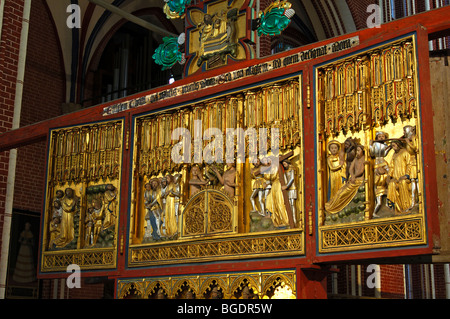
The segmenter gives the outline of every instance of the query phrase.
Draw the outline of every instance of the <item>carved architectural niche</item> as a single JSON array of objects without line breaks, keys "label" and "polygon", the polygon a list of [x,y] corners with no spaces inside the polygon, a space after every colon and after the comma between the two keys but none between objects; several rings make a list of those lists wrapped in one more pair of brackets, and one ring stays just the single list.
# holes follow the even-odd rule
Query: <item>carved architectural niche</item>
[{"label": "carved architectural niche", "polygon": [[76,263],[83,269],[110,268],[114,267],[116,259],[117,235],[119,212],[120,184],[122,157],[123,121],[112,121],[54,130],[50,134],[46,196],[42,246],[41,271],[65,270],[68,265]]},{"label": "carved architectural niche", "polygon": [[322,252],[368,247],[392,246],[421,244],[426,242],[422,168],[421,121],[417,103],[418,93],[417,60],[415,54],[415,37],[411,36],[317,67],[318,85],[317,97],[318,145],[319,214],[318,218]]},{"label": "carved architectural niche", "polygon": [[183,211],[181,228],[181,237],[187,237],[199,235],[211,235],[237,232],[237,220],[233,217],[237,216],[233,202],[228,198],[227,194],[214,190],[203,190],[195,195],[188,203],[185,210]]},{"label": "carved architectural niche", "polygon": [[[248,235],[263,233],[279,233],[287,236],[286,230],[301,233],[303,228],[303,189],[302,122],[300,78],[295,77],[247,89],[222,97],[200,101],[195,104],[158,113],[136,116],[134,123],[133,172],[130,217],[130,264],[154,263],[158,260],[165,263],[171,260],[178,260],[180,256],[194,259],[219,255],[226,258],[239,257],[239,251],[233,247],[247,240]],[[219,243],[199,241],[216,237],[231,239]],[[255,253],[261,254],[265,250],[257,249]]]}]

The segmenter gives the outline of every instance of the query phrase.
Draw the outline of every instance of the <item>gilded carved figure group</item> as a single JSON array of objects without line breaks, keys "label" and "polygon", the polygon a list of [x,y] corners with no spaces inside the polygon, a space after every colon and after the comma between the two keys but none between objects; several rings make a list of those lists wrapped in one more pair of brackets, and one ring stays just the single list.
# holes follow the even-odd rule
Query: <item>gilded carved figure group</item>
[{"label": "gilded carved figure group", "polygon": [[[134,163],[135,171],[132,192],[133,198],[130,233],[131,243],[136,245],[203,236],[270,231],[285,229],[299,229],[301,225],[301,212],[302,202],[299,195],[302,187],[301,172],[301,146],[300,95],[298,77],[218,99],[214,99],[170,112],[144,116],[137,119],[135,131],[137,136],[134,148]],[[179,149],[180,161],[175,161],[172,152],[179,143],[183,147]],[[264,140],[265,148],[253,141]],[[180,127],[185,133],[173,136]],[[279,156],[273,156],[272,147],[276,150]],[[211,130],[215,132],[212,138],[209,134]],[[241,159],[240,146],[244,151]]]},{"label": "gilded carved figure group", "polygon": [[159,179],[155,177],[145,184],[144,199],[146,213],[145,217],[146,223],[146,228],[144,238],[144,242],[151,240],[160,240],[163,238],[173,238],[178,235],[178,231],[180,204],[181,189],[180,182],[181,174],[169,175],[169,174]]},{"label": "gilded carved figure group", "polygon": [[49,247],[61,248],[66,246],[72,242],[75,237],[74,216],[79,214],[80,204],[80,198],[75,195],[73,188],[66,188],[64,192],[61,190],[57,190],[53,203],[52,220],[50,226],[50,240]]},{"label": "gilded carved figure group", "polygon": [[[402,238],[421,241],[423,237],[423,210],[421,204],[421,181],[420,145],[419,141],[421,120],[417,105],[417,80],[414,42],[412,38],[406,37],[398,41],[327,64],[318,70],[318,107],[319,129],[317,136],[320,142],[318,162],[319,168],[319,226],[324,250],[347,249],[353,246],[384,244]],[[408,230],[402,233],[402,229]]]},{"label": "gilded carved figure group", "polygon": [[[383,131],[376,131],[374,140],[370,140],[368,148],[358,143],[355,139],[349,138],[342,144],[335,140],[328,142],[328,153],[327,157],[328,173],[328,199],[325,205],[325,210],[329,216],[340,213],[346,209],[352,201],[357,203],[358,192],[365,192],[364,180],[368,178],[367,173],[373,177],[373,191],[375,202],[371,217],[376,218],[406,214],[417,212],[418,198],[418,175],[417,160],[418,144],[415,126],[407,125],[403,127],[403,135],[397,138],[388,139],[388,134]],[[366,171],[366,167],[372,167],[372,172]],[[365,205],[360,206],[360,211],[365,210]],[[373,165],[368,164],[371,159],[373,160]],[[368,150],[368,157],[364,156]]]},{"label": "gilded carved figure group", "polygon": [[117,213],[118,192],[115,186],[111,184],[101,185],[102,186],[89,187],[87,193],[82,196],[77,196],[74,188],[68,187],[63,190],[56,190],[53,202],[53,207],[49,229],[50,236],[48,245],[49,249],[69,249],[112,246],[112,242],[114,235],[114,226],[116,225]]},{"label": "gilded carved figure group", "polygon": [[107,230],[110,230],[111,227],[115,226],[117,217],[117,198],[118,194],[115,186],[111,184],[107,184],[104,191],[96,196],[94,195],[91,202],[88,206],[87,213],[85,219],[85,234],[84,232],[85,240],[85,247],[92,247],[97,245],[99,237]]},{"label": "gilded carved figure group", "polygon": [[[239,195],[235,189],[239,187],[238,174],[235,163],[228,163],[224,165],[213,163],[204,165],[193,165],[187,178],[183,179],[183,174],[179,173],[169,174],[159,177],[152,177],[144,184],[143,199],[145,210],[145,232],[142,243],[178,239],[181,235],[183,209],[193,207],[187,203],[195,203],[199,198],[196,208],[203,210],[203,191],[219,190],[219,201],[230,201],[232,208]],[[281,161],[282,169],[276,165],[274,170],[271,164],[271,157],[263,157],[261,160],[257,159],[250,171],[252,191],[245,194],[253,207],[251,213],[255,213],[269,220],[275,229],[289,228],[289,213],[292,217],[297,227],[297,199],[296,174],[289,158]],[[189,229],[189,223],[195,222],[187,215],[185,227]],[[233,208],[229,212],[229,218],[233,218],[235,212]],[[194,214],[195,218],[203,220],[203,216]],[[210,216],[210,222],[213,223],[214,218]],[[280,171],[282,180],[283,186],[280,180]],[[218,213],[218,206],[214,206]],[[255,198],[259,198],[256,204]],[[220,219],[220,223],[225,221]]]},{"label": "gilded carved figure group", "polygon": [[[283,171],[281,176],[284,185],[281,184],[280,177],[280,170],[278,167],[274,168],[271,164],[272,158],[265,157],[261,159],[257,159],[251,170],[252,182],[252,192],[250,196],[250,200],[252,207],[252,213],[257,213],[264,217],[269,216],[272,220],[273,225],[278,228],[289,227],[289,218],[288,214],[291,214],[295,226],[297,224],[296,211],[297,190],[295,178],[295,171],[289,159],[285,159],[280,162],[283,167]],[[285,207],[285,197],[287,197],[289,203],[289,207]],[[258,202],[254,201],[257,197]]]},{"label": "gilded carved figure group", "polygon": [[[81,250],[85,249],[114,247],[116,239],[116,227],[118,222],[119,206],[119,180],[121,164],[122,142],[122,121],[111,121],[111,122],[80,126],[52,131],[50,143],[47,212],[46,217],[45,250],[50,251],[58,258],[64,258],[64,252],[68,250]],[[56,258],[54,263],[61,263]]]}]

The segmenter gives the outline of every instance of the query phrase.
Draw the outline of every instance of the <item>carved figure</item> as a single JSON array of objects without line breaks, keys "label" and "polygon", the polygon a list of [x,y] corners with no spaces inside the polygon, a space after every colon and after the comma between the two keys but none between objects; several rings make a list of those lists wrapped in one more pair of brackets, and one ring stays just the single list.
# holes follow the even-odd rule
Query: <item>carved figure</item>
[{"label": "carved figure", "polygon": [[174,203],[174,216],[173,214],[175,226],[176,232],[178,229],[178,220],[180,207],[181,189],[181,184],[180,186],[181,180],[181,174],[176,174],[174,175],[173,186],[171,192],[171,196],[173,197]]},{"label": "carved figure", "polygon": [[328,143],[328,149],[329,153],[327,157],[327,161],[329,176],[329,198],[332,198],[336,193],[343,185],[343,179],[346,179],[345,172],[345,164],[344,159],[339,156],[339,152],[341,148],[341,144],[337,141],[333,140]]},{"label": "carved figure", "polygon": [[151,238],[154,240],[158,240],[161,239],[161,235],[159,227],[160,226],[161,210],[162,203],[161,202],[161,195],[160,191],[158,187],[159,183],[157,179],[153,179],[145,185],[145,189],[144,196],[145,204],[144,204],[147,211],[145,218],[147,224],[146,227],[146,231],[144,236],[144,240],[147,240]]},{"label": "carved figure", "polygon": [[235,189],[237,185],[236,182],[236,173],[235,164],[233,163],[227,163],[226,168],[227,166],[227,171],[223,172],[223,176],[214,165],[213,169],[220,182],[223,186],[225,191],[231,199],[235,196]]},{"label": "carved figure", "polygon": [[158,289],[156,297],[156,299],[166,299],[166,297],[163,289]]},{"label": "carved figure", "polygon": [[110,227],[115,225],[115,223],[117,216],[116,210],[117,204],[117,190],[114,185],[110,184],[106,185],[106,190],[104,195],[105,203],[105,216],[103,224],[103,228],[106,229]]},{"label": "carved figure", "polygon": [[182,299],[195,299],[194,293],[189,289],[188,291],[187,289],[187,291],[184,298]]},{"label": "carved figure", "polygon": [[49,243],[49,247],[52,247],[53,244],[55,239],[59,236],[60,232],[60,227],[62,212],[61,202],[58,200],[54,200],[53,204],[54,206],[53,207],[52,220],[49,227],[50,236]]},{"label": "carved figure", "polygon": [[403,143],[399,140],[394,140],[391,144],[394,153],[390,164],[388,178],[388,192],[387,194],[388,204],[391,209],[395,209],[396,213],[405,213],[410,208],[412,200],[410,175],[411,169],[411,157],[407,150],[404,147]]},{"label": "carved figure", "polygon": [[58,218],[58,223],[60,223],[63,211],[62,210],[62,205],[60,199],[58,199],[58,198],[53,201],[52,219],[52,220],[56,218],[57,220]]},{"label": "carved figure", "polygon": [[250,290],[248,286],[246,284],[242,290],[241,299],[254,299],[253,296],[254,295]]},{"label": "carved figure", "polygon": [[61,199],[62,213],[61,217],[60,234],[54,241],[56,247],[59,248],[65,247],[68,244],[74,239],[74,215],[79,209],[79,198],[74,194],[74,190],[71,188],[66,188],[64,197]]},{"label": "carved figure", "polygon": [[165,236],[166,234],[166,212],[167,212],[166,208],[167,200],[169,189],[169,184],[171,180],[170,174],[166,176],[161,178],[160,183],[161,203],[161,214],[160,221],[161,219],[161,224],[159,228],[161,235]]},{"label": "carved figure", "polygon": [[201,190],[201,187],[208,184],[208,181],[204,180],[201,174],[200,168],[198,166],[194,166],[192,169],[192,176],[189,181],[190,189],[190,197],[194,196],[197,192]]},{"label": "carved figure", "polygon": [[267,199],[270,193],[272,187],[272,183],[271,180],[266,178],[265,174],[271,170],[272,169],[271,165],[271,161],[272,160],[267,157],[265,157],[261,159],[261,165],[264,167],[261,167],[261,173],[262,173],[265,180],[264,196],[265,206],[264,216],[268,215],[267,203]]},{"label": "carved figure", "polygon": [[388,154],[392,147],[384,142],[388,139],[388,135],[384,132],[380,131],[376,133],[376,137],[375,141],[370,140],[369,152],[372,157],[375,157],[375,163],[374,172],[375,176],[374,183],[375,189],[376,205],[373,213],[373,217],[380,217],[377,215],[382,205],[382,197],[387,195],[387,178],[389,170],[389,166],[385,158]]},{"label": "carved figure", "polygon": [[218,55],[224,62],[226,54],[231,54],[234,58],[236,55],[236,48],[237,44],[236,33],[236,23],[238,10],[234,8],[227,11],[223,10],[213,14],[205,14],[202,21],[197,25],[200,30],[200,36],[199,40],[200,44],[199,57],[196,65],[200,66],[205,60],[207,61],[212,57]]},{"label": "carved figure", "polygon": [[297,191],[295,183],[295,172],[289,160],[284,160],[282,163],[283,167],[285,171],[284,174],[285,184],[282,188],[282,190],[287,190],[289,203],[294,221],[294,226],[297,222],[296,218],[296,214],[295,203],[297,199]]},{"label": "carved figure", "polygon": [[355,159],[356,155],[356,151],[357,145],[356,141],[352,138],[347,138],[344,143],[344,148],[342,148],[340,152],[340,156],[341,160],[345,161],[345,179],[348,180],[349,178],[350,173],[349,172],[352,161]]},{"label": "carved figure", "polygon": [[414,126],[408,125],[403,128],[404,133],[404,137],[406,145],[406,149],[410,156],[409,175],[411,183],[411,205],[408,210],[412,210],[418,201],[418,180],[417,165],[418,143],[418,139],[416,133],[416,127]]},{"label": "carved figure", "polygon": [[175,191],[176,186],[175,183],[177,183],[179,188],[179,175],[176,177],[178,180],[174,181],[174,178],[168,174],[167,178],[168,184],[165,190],[165,234],[170,237],[175,235],[178,232],[177,217],[178,214],[176,205],[179,201],[180,192]]},{"label": "carved figure", "polygon": [[98,236],[102,229],[103,223],[103,219],[105,214],[104,211],[104,207],[100,199],[94,199],[92,203],[92,209],[93,207],[92,213],[92,217],[94,225],[93,234],[93,238],[92,245],[95,245],[97,242]]},{"label": "carved figure", "polygon": [[358,189],[364,181],[365,162],[364,155],[365,151],[363,145],[356,145],[356,156],[350,165],[349,170],[349,178],[346,182],[332,198],[325,204],[325,208],[327,212],[332,214],[337,213],[346,207],[354,197],[357,193]]},{"label": "carved figure", "polygon": [[[269,170],[264,174],[264,178],[269,182],[270,188],[266,188],[266,208],[271,214],[271,218],[273,223],[275,227],[285,227],[289,226],[289,218],[284,203],[284,199],[282,191],[282,187],[280,181],[278,165],[271,170]],[[273,159],[267,159],[267,163],[270,165],[272,160]]]},{"label": "carved figure", "polygon": [[223,298],[223,294],[222,293],[217,286],[214,286],[211,291],[210,295],[210,299],[221,299]]},{"label": "carved figure", "polygon": [[95,223],[93,216],[93,207],[90,207],[87,211],[85,219],[85,244],[86,246],[90,246],[93,245],[94,239],[93,240],[94,226],[94,221]]},{"label": "carved figure", "polygon": [[[264,197],[265,192],[266,182],[263,175],[261,171],[261,164],[262,166],[261,159],[257,158],[256,162],[250,172],[252,179],[252,193],[250,197],[251,205],[252,203],[253,212],[258,212],[260,215],[265,216],[265,195]],[[258,210],[255,201],[256,196],[258,198],[260,210]]]},{"label": "carved figure", "polygon": [[61,200],[64,196],[64,192],[61,190],[57,190],[56,193],[56,199],[54,199],[60,202]]}]

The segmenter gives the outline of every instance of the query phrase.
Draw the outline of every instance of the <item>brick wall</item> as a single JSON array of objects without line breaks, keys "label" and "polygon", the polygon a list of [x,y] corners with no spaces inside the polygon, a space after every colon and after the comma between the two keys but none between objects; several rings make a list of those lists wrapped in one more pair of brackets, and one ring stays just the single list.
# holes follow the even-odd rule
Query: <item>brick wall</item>
[{"label": "brick wall", "polygon": [[[4,0],[4,5],[2,32],[0,42],[0,106],[0,133],[10,130],[12,126],[12,122],[14,114],[14,105],[16,85],[18,62],[23,10],[23,0]],[[0,155],[0,248],[2,243],[6,195],[6,187],[9,163],[9,152],[2,152]]]},{"label": "brick wall", "polygon": [[371,13],[367,13],[367,7],[371,4],[378,4],[379,0],[347,0],[347,4],[350,10],[357,29],[358,30],[367,28],[367,19]]},{"label": "brick wall", "polygon": [[26,71],[24,81],[23,103],[20,126],[24,126],[61,115],[60,107],[65,101],[65,76],[61,50],[57,34],[45,0],[32,1],[26,65]]},{"label": "brick wall", "polygon": [[82,283],[81,288],[70,289],[68,292],[68,299],[102,299],[104,295],[104,283],[88,284]]},{"label": "brick wall", "polygon": [[[361,297],[367,297],[371,298],[375,297],[375,288],[369,288],[367,284],[367,279],[373,273],[367,271],[369,265],[360,265],[359,269],[355,264],[354,281],[354,286],[356,290],[352,291],[352,276],[351,265],[342,265],[336,268],[340,270],[337,274],[337,294],[341,296],[346,296],[350,297],[353,293],[355,295],[352,297],[358,297],[361,290]],[[327,289],[329,294],[332,294],[332,282],[333,278],[330,274],[327,279]]]},{"label": "brick wall", "polygon": [[[260,56],[262,57],[271,55],[271,37],[266,35],[262,35],[260,38]],[[268,0],[260,0],[260,10],[261,12],[265,9],[270,5],[272,1]]]},{"label": "brick wall", "polygon": [[[65,75],[58,36],[45,0],[32,0],[23,93],[20,126],[25,126],[61,115],[61,106],[65,101]],[[14,98],[20,38],[20,31],[17,27],[22,25],[22,13],[17,10],[17,1],[7,1],[5,8],[5,18],[3,26],[3,34],[0,53],[0,66],[6,65],[6,68],[0,68],[0,105],[0,133],[11,129],[14,106]],[[42,141],[18,149],[18,153],[13,208],[41,213],[45,186],[46,158],[46,141]],[[92,299],[104,298],[104,283],[88,285],[83,285],[81,289],[69,289],[65,287],[64,298],[75,299],[87,298]],[[5,195],[8,170],[9,152],[0,153],[0,231],[3,228]],[[65,283],[59,279],[55,287],[55,280],[41,280],[41,298],[48,299],[53,297],[53,293],[56,288],[57,298],[61,296],[61,284]],[[7,28],[14,23],[11,31]]]},{"label": "brick wall", "polygon": [[56,295],[56,299],[60,299],[62,294],[63,299],[109,299],[113,298],[114,292],[114,281],[110,281],[93,283],[89,283],[81,279],[81,288],[74,288],[70,289],[66,287],[65,279],[60,279],[56,280],[50,279],[42,280],[41,281],[40,285],[41,289],[41,299],[53,299]]},{"label": "brick wall", "polygon": [[435,298],[438,299],[445,299],[446,297],[445,284],[445,279],[444,266],[441,264],[440,264],[432,266],[434,267],[434,276],[435,282],[434,280],[435,294]]},{"label": "brick wall", "polygon": [[[405,276],[402,264],[397,265],[380,265],[381,283],[381,298],[392,299],[404,299],[406,294],[408,299],[442,299],[446,299],[444,264],[438,264],[431,265],[417,264],[410,265],[410,281]],[[337,296],[332,294],[332,284],[333,278],[330,274],[327,279],[327,291],[330,297],[347,298],[354,298],[358,296],[358,291],[357,270],[355,273],[355,285],[356,289],[354,297],[352,294],[352,288],[351,265],[340,265],[339,268],[337,283],[338,287]],[[366,272],[368,265],[361,265],[360,272],[360,279],[362,294],[362,298],[368,297],[372,298],[375,297],[375,289],[369,288],[366,282],[368,277],[371,273]],[[410,290],[405,292],[405,285],[406,283],[406,290]]]},{"label": "brick wall", "polygon": [[[64,101],[65,83],[64,72],[58,38],[44,0],[32,1],[28,43],[21,118],[20,125],[24,126],[61,115],[61,105]],[[42,199],[45,180],[46,156],[46,142],[40,142],[18,149],[18,156],[14,197],[14,208],[36,212],[40,212],[42,208]]]},{"label": "brick wall", "polygon": [[429,299],[433,298],[433,287],[434,289],[434,298],[439,299],[446,299],[445,283],[444,264],[436,264],[431,267],[431,265],[411,265],[411,282],[413,286],[412,293],[414,299]]},{"label": "brick wall", "polygon": [[404,284],[404,274],[402,265],[380,265],[381,281],[381,298],[398,299],[402,299],[405,297]]},{"label": "brick wall", "polygon": [[[0,248],[2,245],[3,231],[5,211],[6,193],[7,181],[9,162],[9,152],[1,152],[0,155]],[[0,127],[1,130],[3,128],[1,127]],[[1,255],[1,250],[0,253]]]},{"label": "brick wall", "polygon": [[[352,277],[351,265],[347,265],[339,266],[338,281],[338,289],[337,293],[342,297],[354,297],[358,297],[361,291],[360,297],[365,298],[375,298],[375,288],[370,288],[367,283],[369,276],[373,274],[373,271],[368,272],[369,264],[359,266],[359,275],[358,272],[358,266],[355,265],[354,277]],[[380,265],[381,283],[381,298],[398,299],[404,299],[403,269],[403,265]],[[328,278],[328,293],[331,293],[331,284],[332,278],[331,274]],[[354,290],[352,290],[352,282],[353,280]]]}]

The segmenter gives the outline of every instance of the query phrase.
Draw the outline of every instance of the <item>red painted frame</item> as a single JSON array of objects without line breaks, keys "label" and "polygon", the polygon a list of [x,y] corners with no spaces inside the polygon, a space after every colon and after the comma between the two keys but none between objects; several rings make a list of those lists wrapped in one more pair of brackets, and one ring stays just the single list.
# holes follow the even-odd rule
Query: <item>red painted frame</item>
[{"label": "red painted frame", "polygon": [[[330,39],[261,59],[245,61],[185,78],[169,85],[100,105],[0,134],[0,152],[49,139],[49,129],[125,117],[124,131],[131,131],[133,116],[173,105],[181,104],[221,92],[301,71],[303,78],[303,115],[305,164],[304,180],[315,180],[314,164],[315,133],[313,96],[307,97],[307,87],[313,88],[314,66],[339,56],[339,53],[292,65],[269,72],[202,90],[160,101],[110,116],[103,116],[103,107],[127,101],[161,91],[247,67],[262,63],[355,36],[359,36],[360,45],[342,53],[346,55],[381,42],[412,32],[417,31],[417,43],[418,63],[422,66],[419,71],[420,97],[423,124],[423,154],[425,166],[426,185],[425,189],[426,199],[428,236],[430,244],[426,247],[332,254],[318,256],[316,250],[317,230],[310,236],[307,231],[309,227],[308,212],[310,201],[312,211],[316,217],[315,197],[315,185],[306,183],[305,188],[305,229],[306,235],[305,246],[306,255],[297,257],[214,263],[200,263],[192,265],[178,265],[140,269],[127,269],[126,258],[127,214],[129,203],[126,192],[121,192],[120,217],[117,268],[112,270],[84,271],[82,276],[107,276],[111,278],[122,278],[219,272],[296,268],[298,274],[303,273],[305,268],[312,271],[320,269],[316,264],[386,258],[401,256],[428,255],[432,253],[432,240],[439,236],[439,221],[437,213],[437,191],[433,126],[431,94],[429,67],[428,40],[450,30],[450,6],[391,22],[378,29],[368,29]],[[121,188],[126,190],[129,186],[131,141],[129,148],[124,150]],[[40,273],[38,278],[65,278],[67,273]],[[297,291],[299,292],[303,281],[299,276]],[[312,228],[316,228],[315,216]]]}]

